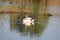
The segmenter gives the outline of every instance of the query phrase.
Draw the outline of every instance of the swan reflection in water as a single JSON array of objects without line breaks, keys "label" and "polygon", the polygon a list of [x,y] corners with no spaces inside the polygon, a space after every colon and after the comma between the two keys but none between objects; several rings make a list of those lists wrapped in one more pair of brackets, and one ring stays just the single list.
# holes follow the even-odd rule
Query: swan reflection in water
[{"label": "swan reflection in water", "polygon": [[23,18],[23,23],[25,26],[26,27],[33,25],[34,25],[34,19],[30,18],[32,17],[25,16],[24,20]]}]

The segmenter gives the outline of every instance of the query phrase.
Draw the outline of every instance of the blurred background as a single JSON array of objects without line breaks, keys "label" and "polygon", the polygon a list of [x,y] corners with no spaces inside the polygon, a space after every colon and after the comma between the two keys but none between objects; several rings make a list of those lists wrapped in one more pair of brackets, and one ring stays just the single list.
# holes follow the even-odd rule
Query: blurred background
[{"label": "blurred background", "polygon": [[60,40],[60,30],[59,32],[60,28],[60,0],[0,0],[0,40]]}]

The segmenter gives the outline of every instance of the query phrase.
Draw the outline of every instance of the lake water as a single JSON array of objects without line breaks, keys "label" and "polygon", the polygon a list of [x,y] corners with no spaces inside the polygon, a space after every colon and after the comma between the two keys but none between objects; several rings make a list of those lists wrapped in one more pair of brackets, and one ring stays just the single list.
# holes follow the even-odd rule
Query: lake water
[{"label": "lake water", "polygon": [[[22,16],[17,13],[16,14],[12,13],[14,14],[10,13],[11,14],[7,13],[2,13],[4,14],[0,14],[0,40],[60,40],[60,16],[49,16],[51,17],[43,16],[39,16],[39,17],[35,23],[35,24],[25,28],[25,25],[22,24],[22,19],[23,19],[25,14],[23,15]],[[33,16],[32,15],[32,17],[33,17]],[[19,20],[20,20],[20,21],[19,22]]]}]

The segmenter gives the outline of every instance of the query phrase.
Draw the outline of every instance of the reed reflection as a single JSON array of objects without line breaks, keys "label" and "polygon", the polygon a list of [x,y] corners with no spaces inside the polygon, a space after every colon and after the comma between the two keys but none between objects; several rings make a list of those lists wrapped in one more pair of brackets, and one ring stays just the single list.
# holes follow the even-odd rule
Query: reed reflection
[{"label": "reed reflection", "polygon": [[[42,33],[42,34],[45,28],[46,28],[48,21],[49,18],[48,16],[44,16],[44,15],[41,16],[41,15],[38,15],[38,19],[34,19],[33,15],[35,15],[32,13],[32,14],[26,14],[26,13],[23,13],[23,14],[17,13],[16,14],[14,13],[10,15],[10,21],[11,21],[11,31],[13,31],[16,30],[17,32],[21,33],[21,35],[30,35],[30,36],[41,36]],[[28,22],[27,19],[26,20],[23,19],[28,18]],[[32,20],[33,20],[33,23],[34,25],[32,25]],[[26,15],[28,15],[28,17],[25,17]],[[25,21],[25,23],[23,23]],[[24,21],[23,20],[24,20]],[[37,20],[37,21],[36,20]],[[29,25],[28,25],[29,24]]]}]

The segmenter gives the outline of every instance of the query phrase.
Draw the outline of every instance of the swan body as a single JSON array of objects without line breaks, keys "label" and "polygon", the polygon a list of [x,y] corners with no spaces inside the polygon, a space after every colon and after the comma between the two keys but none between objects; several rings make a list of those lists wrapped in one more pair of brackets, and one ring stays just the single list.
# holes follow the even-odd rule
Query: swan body
[{"label": "swan body", "polygon": [[34,19],[33,19],[30,17],[26,16],[23,20],[23,24],[26,26],[29,26],[34,25]]}]

